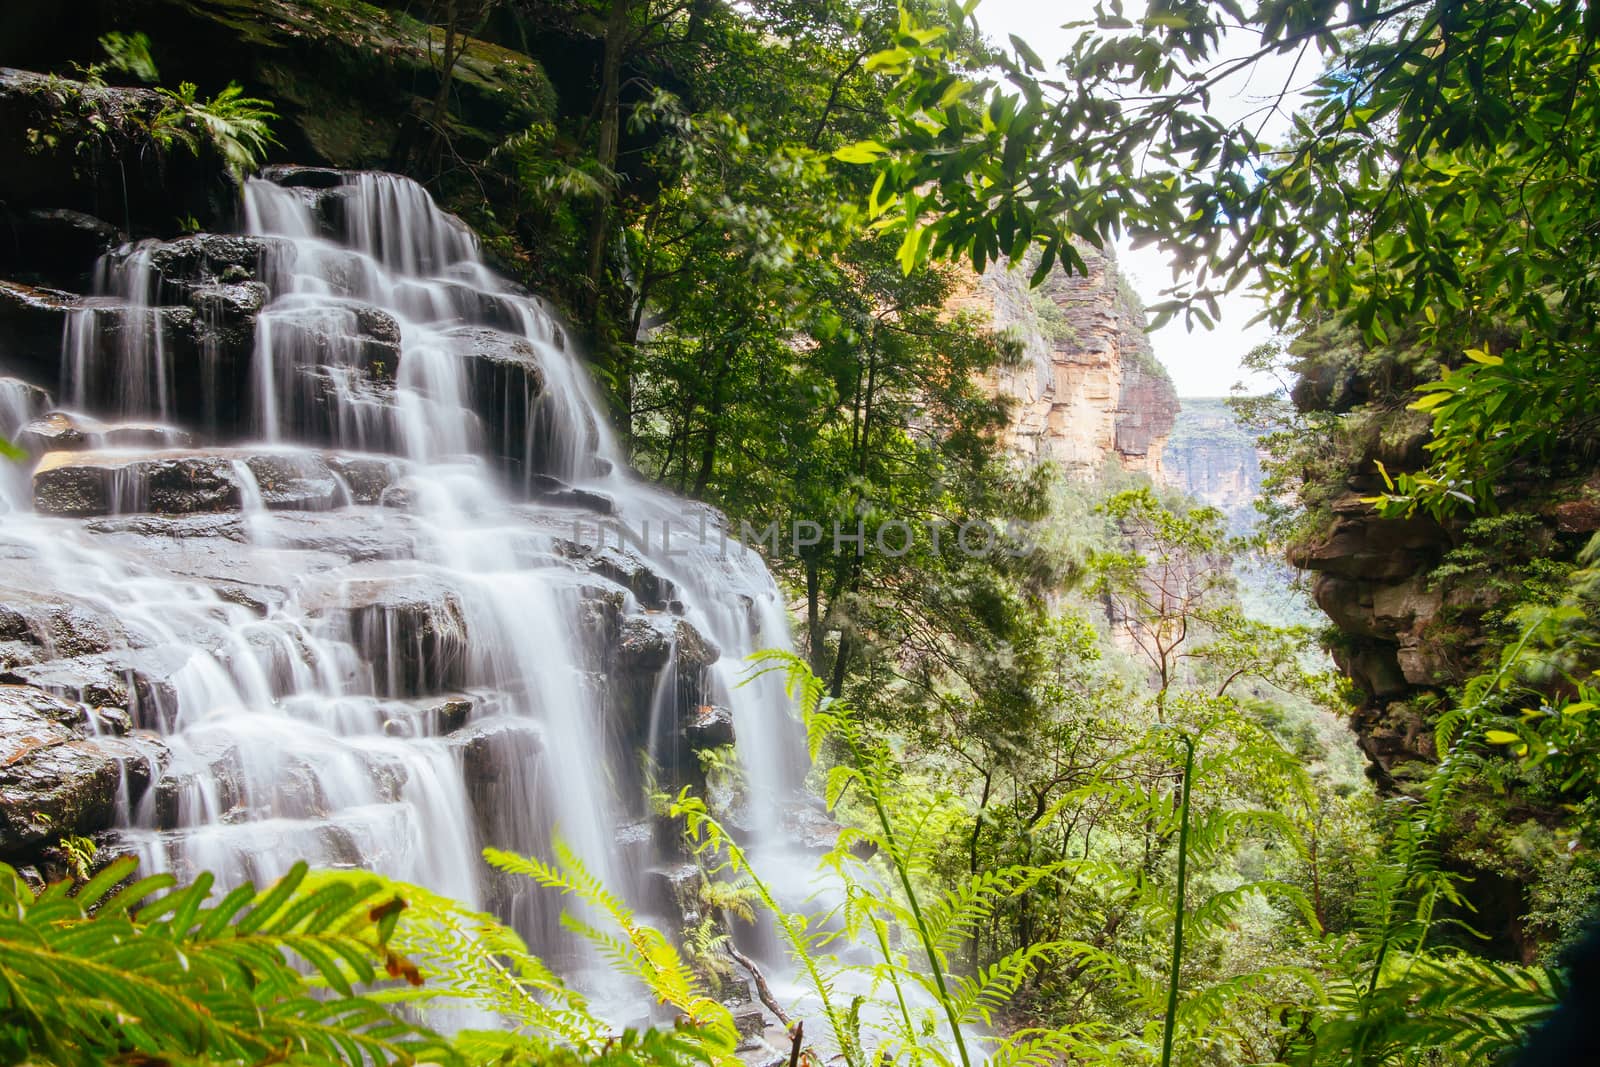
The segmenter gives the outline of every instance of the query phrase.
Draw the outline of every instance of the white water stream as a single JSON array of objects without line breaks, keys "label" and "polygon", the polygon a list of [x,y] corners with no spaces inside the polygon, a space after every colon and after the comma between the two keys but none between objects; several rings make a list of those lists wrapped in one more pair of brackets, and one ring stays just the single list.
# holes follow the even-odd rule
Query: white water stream
[{"label": "white water stream", "polygon": [[[755,554],[715,537],[698,543],[701,511],[630,476],[572,340],[541,304],[484,267],[473,235],[410,181],[386,174],[324,175],[314,187],[250,180],[243,194],[247,229],[265,240],[257,275],[268,286],[243,387],[248,409],[230,425],[216,393],[238,369],[204,348],[202,410],[185,410],[186,383],[161,309],[179,280],[161,277],[151,243],[114,252],[99,267],[101,295],[67,323],[59,400],[98,416],[177,422],[203,442],[187,451],[93,451],[100,465],[214,454],[236,489],[228,514],[81,519],[38,513],[25,477],[0,474],[0,585],[108,631],[91,651],[57,650],[71,670],[32,676],[74,699],[97,702],[83,680],[99,668],[123,681],[136,724],[161,736],[172,757],[126,813],[125,837],[150,870],[215,871],[224,883],[273,878],[296,860],[373,869],[503,913],[543,952],[565,953],[547,899],[497,882],[477,859],[483,845],[541,853],[558,833],[598,878],[638,898],[654,852],[624,845],[623,826],[643,813],[636,739],[657,737],[661,723],[630,722],[601,605],[674,636],[679,618],[720,649],[720,659],[686,686],[670,660],[647,688],[651,716],[684,718],[683,695],[731,709],[751,795],[752,830],[771,836],[804,771],[803,746],[776,681],[736,689],[750,651],[790,644],[780,593]],[[631,551],[673,587],[660,606],[581,565],[592,557],[566,543],[604,518],[650,538]],[[20,387],[0,385],[0,433],[14,433],[39,407]],[[155,484],[139,473],[114,476],[117,513],[149,509]],[[363,502],[354,469],[385,471],[385,506]],[[329,450],[389,457],[365,468],[323,464]],[[332,477],[333,488],[287,504],[283,489]],[[398,360],[372,338],[398,325]],[[660,530],[675,523],[668,550]]]}]

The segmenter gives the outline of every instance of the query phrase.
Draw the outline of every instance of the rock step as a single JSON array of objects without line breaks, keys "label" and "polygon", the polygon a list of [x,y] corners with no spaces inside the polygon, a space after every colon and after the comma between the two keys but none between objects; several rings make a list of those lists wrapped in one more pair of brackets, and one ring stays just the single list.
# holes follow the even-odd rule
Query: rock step
[{"label": "rock step", "polygon": [[0,430],[19,428],[28,421],[47,411],[51,405],[50,395],[45,389],[19,378],[0,375]]},{"label": "rock step", "polygon": [[25,423],[14,435],[13,444],[36,456],[55,451],[143,448],[185,448],[193,443],[190,433],[159,423],[130,421],[106,423],[88,416],[60,410],[52,410]]},{"label": "rock step", "polygon": [[53,451],[40,458],[33,475],[34,506],[42,514],[89,517],[148,512],[169,515],[242,510],[248,502],[279,510],[325,511],[343,503],[374,504],[400,475],[401,462],[387,457],[295,451],[233,449],[208,451],[166,450],[145,452],[121,450]]},{"label": "rock step", "polygon": [[303,859],[314,866],[335,868],[380,867],[398,860],[395,854],[409,845],[414,815],[411,805],[391,802],[352,806],[328,817],[283,817],[249,818],[250,810],[234,807],[229,818],[206,825],[156,829],[142,828],[122,831],[118,836],[123,847],[157,860],[152,870],[171,869],[182,879],[191,878],[199,871],[185,866],[197,858],[229,884],[249,880],[262,884],[272,881],[295,859]]}]

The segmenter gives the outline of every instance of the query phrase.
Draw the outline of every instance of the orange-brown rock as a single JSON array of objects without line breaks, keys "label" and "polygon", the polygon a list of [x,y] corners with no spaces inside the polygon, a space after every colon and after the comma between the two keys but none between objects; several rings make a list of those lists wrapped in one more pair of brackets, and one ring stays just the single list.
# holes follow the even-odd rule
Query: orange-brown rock
[{"label": "orange-brown rock", "polygon": [[952,302],[952,310],[970,310],[1013,334],[1023,347],[1017,363],[997,369],[989,384],[1015,404],[1004,444],[1015,454],[1032,462],[1055,461],[1073,477],[1094,478],[1110,460],[1125,470],[1140,471],[1160,479],[1164,450],[1179,404],[1173,385],[1154,355],[1144,331],[1145,315],[1118,275],[1114,261],[1090,249],[1082,249],[1089,273],[1068,275],[1058,270],[1037,289],[1029,290],[1027,269],[998,264],[976,278]]}]

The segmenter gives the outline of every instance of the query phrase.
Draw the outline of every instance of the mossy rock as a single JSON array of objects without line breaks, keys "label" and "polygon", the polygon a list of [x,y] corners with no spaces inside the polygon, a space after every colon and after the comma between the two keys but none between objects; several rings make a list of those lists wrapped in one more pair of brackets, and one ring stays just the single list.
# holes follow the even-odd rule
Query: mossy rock
[{"label": "mossy rock", "polygon": [[[409,15],[357,0],[99,0],[80,16],[98,31],[113,29],[148,33],[164,84],[193,81],[207,94],[236,79],[251,93],[272,99],[281,116],[274,129],[283,145],[274,157],[357,168],[400,168],[437,94],[445,31]],[[446,126],[454,155],[477,161],[508,137],[554,115],[557,96],[540,64],[523,53],[471,38],[453,73]],[[66,28],[44,24],[36,32],[46,34]],[[75,49],[92,59],[93,42]]]},{"label": "mossy rock", "polygon": [[[176,141],[151,136],[150,127],[170,102],[152,90],[89,84],[62,77],[0,66],[0,205],[0,220],[13,235],[26,230],[28,221],[73,214],[100,234],[88,243],[74,239],[72,247],[52,248],[47,254],[50,273],[74,279],[86,274],[96,255],[122,231],[135,236],[170,234],[197,220],[219,225],[231,213],[234,194],[221,157],[204,143],[192,152]],[[26,275],[30,268],[26,251],[17,247],[5,258]]]},{"label": "mossy rock", "polygon": [[[320,157],[334,165],[364,167],[393,165],[408,124],[429,113],[438,90],[445,30],[358,0],[324,0],[318,4],[293,0],[180,0],[182,9],[237,33],[255,60],[255,73]],[[552,115],[556,94],[538,63],[523,54],[472,39],[454,68],[448,130],[457,152],[479,158],[508,136]]]}]

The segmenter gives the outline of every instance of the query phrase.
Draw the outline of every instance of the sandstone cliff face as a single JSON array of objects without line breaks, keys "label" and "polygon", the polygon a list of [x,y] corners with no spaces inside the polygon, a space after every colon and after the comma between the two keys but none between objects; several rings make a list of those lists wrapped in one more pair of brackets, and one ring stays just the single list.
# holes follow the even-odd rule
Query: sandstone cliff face
[{"label": "sandstone cliff face", "polygon": [[998,369],[991,382],[997,392],[1014,400],[1013,419],[1004,443],[1016,455],[1033,462],[1055,461],[1073,477],[1093,478],[1110,459],[1126,470],[1143,472],[1159,480],[1163,470],[1163,454],[1179,405],[1173,385],[1153,354],[1144,330],[1144,311],[1127,295],[1111,258],[1083,248],[1088,274],[1070,276],[1057,271],[1037,290],[1028,289],[1028,270],[997,264],[982,275],[954,302],[957,309],[974,311],[1013,333],[1024,346],[1018,363]]},{"label": "sandstone cliff face", "polygon": [[1394,789],[1437,758],[1428,711],[1439,697],[1485,668],[1505,634],[1491,623],[1531,590],[1541,574],[1556,573],[1600,527],[1600,476],[1549,482],[1539,487],[1517,486],[1507,493],[1499,516],[1438,522],[1426,516],[1384,520],[1363,499],[1381,490],[1377,476],[1353,474],[1329,506],[1331,517],[1319,535],[1290,547],[1290,561],[1315,573],[1312,591],[1317,604],[1340,632],[1333,658],[1362,694],[1351,723],[1378,783]]},{"label": "sandstone cliff face", "polygon": [[1180,489],[1196,501],[1224,512],[1234,532],[1245,532],[1254,525],[1254,503],[1262,488],[1261,451],[1253,434],[1240,426],[1222,398],[1187,398],[1177,416],[1163,455],[1164,483]]}]

